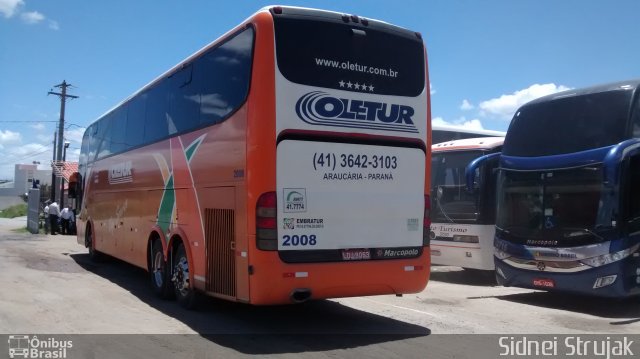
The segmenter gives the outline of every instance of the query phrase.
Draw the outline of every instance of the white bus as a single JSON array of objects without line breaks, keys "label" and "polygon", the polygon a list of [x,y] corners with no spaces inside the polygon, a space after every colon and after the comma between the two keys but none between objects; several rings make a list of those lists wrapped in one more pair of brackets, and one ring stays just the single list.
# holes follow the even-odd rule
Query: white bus
[{"label": "white bus", "polygon": [[468,129],[457,126],[443,125],[432,125],[432,144],[436,144],[448,141],[452,141],[461,139],[483,137],[505,137],[505,132],[486,130]]},{"label": "white bus", "polygon": [[[441,143],[432,146],[431,195],[431,214],[432,222],[430,231],[432,264],[458,266],[463,268],[490,271],[494,269],[493,252],[493,240],[495,228],[495,206],[496,168],[504,137],[473,138]],[[477,167],[472,191],[466,188],[465,171],[472,162]]]}]

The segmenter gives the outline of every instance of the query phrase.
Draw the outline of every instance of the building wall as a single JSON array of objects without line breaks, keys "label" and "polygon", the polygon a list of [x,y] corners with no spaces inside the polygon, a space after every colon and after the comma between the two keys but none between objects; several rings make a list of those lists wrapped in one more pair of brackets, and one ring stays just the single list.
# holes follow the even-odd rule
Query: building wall
[{"label": "building wall", "polygon": [[51,183],[52,170],[38,170],[37,165],[31,164],[15,164],[15,170],[13,187],[0,188],[0,196],[19,196],[28,192],[32,187],[33,180],[40,180],[40,185]]}]

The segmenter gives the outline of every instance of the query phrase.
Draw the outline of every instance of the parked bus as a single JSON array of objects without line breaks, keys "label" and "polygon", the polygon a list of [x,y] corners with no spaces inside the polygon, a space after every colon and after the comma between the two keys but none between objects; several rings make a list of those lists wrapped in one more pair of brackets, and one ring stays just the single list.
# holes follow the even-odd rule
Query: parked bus
[{"label": "parked bus", "polygon": [[489,130],[481,130],[464,128],[459,126],[439,125],[432,125],[432,144],[436,144],[448,141],[452,141],[462,139],[484,137],[504,137],[505,133],[504,132]]},{"label": "parked bus", "polygon": [[426,54],[421,34],[375,20],[326,11],[278,6],[264,9],[132,95],[89,126],[82,142],[78,187],[71,185],[79,197],[78,242],[88,247],[91,256],[103,252],[148,270],[153,288],[161,297],[175,294],[182,305],[191,307],[198,292],[229,300],[261,305],[297,302],[322,298],[422,292],[429,278],[428,215],[428,178],[430,119]]},{"label": "parked bus", "polygon": [[623,82],[559,93],[535,100],[521,107],[515,114],[507,133],[500,161],[498,187],[495,247],[497,280],[503,285],[586,294],[605,297],[623,297],[640,294],[640,160],[640,81]]},{"label": "parked bus", "polygon": [[[493,250],[493,241],[495,229],[495,195],[498,158],[504,137],[486,137],[458,140],[432,145],[431,182],[431,246],[432,264],[457,266],[467,269],[494,271]],[[469,165],[473,166],[474,178],[471,189],[467,191],[465,171]]]}]

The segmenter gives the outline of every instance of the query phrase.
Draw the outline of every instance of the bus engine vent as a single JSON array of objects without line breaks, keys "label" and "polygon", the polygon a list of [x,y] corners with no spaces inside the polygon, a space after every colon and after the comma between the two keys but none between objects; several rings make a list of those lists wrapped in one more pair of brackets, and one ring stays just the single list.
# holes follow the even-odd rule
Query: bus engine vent
[{"label": "bus engine vent", "polygon": [[205,214],[206,260],[207,264],[206,287],[207,291],[232,297],[236,297],[236,278],[234,218],[234,210],[230,209],[211,209],[207,208]]}]

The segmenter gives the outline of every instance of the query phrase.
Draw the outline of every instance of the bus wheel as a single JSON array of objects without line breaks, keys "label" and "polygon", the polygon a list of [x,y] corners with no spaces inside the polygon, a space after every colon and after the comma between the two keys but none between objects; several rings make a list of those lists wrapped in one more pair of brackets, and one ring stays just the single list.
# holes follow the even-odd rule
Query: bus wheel
[{"label": "bus wheel", "polygon": [[167,273],[167,264],[164,258],[162,246],[161,242],[157,239],[152,242],[150,257],[150,278],[152,287],[157,296],[164,299],[170,299],[173,294],[173,289],[172,284]]},{"label": "bus wheel", "polygon": [[95,243],[93,239],[92,230],[90,226],[86,228],[85,235],[85,245],[88,249],[88,251],[89,257],[91,261],[96,262],[101,261],[102,257],[101,253],[95,249]]},{"label": "bus wheel", "polygon": [[193,309],[196,304],[196,293],[189,278],[190,268],[184,245],[180,243],[177,248],[173,263],[173,273],[172,280],[174,287],[175,294],[180,305],[187,309]]}]

